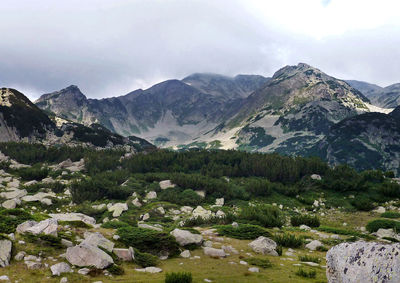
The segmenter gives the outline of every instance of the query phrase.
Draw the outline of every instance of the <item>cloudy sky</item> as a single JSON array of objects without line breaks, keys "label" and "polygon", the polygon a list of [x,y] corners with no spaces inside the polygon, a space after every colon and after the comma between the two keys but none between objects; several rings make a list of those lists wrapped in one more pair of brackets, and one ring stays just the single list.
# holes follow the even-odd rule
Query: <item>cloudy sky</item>
[{"label": "cloudy sky", "polygon": [[383,86],[400,82],[400,3],[396,0],[274,0],[111,0],[0,0],[0,86],[16,87],[33,99],[43,93],[51,92],[76,83],[88,97],[97,98],[122,95],[137,88],[145,88],[165,79],[180,78],[195,72],[208,72],[232,75],[243,73],[271,76],[276,70],[285,65],[306,62],[338,78],[363,80]]}]

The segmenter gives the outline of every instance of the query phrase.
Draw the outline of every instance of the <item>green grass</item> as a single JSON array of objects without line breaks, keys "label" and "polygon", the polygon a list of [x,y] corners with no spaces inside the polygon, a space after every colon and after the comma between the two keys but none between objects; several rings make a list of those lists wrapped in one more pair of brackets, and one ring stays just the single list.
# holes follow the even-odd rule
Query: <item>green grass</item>
[{"label": "green grass", "polygon": [[309,270],[307,271],[302,268],[300,268],[295,274],[298,276],[306,278],[315,278],[316,276],[316,271],[314,270]]},{"label": "green grass", "polygon": [[299,261],[305,262],[309,262],[320,263],[321,261],[319,257],[312,256],[308,255],[303,255],[299,256]]},{"label": "green grass", "polygon": [[257,266],[263,268],[267,268],[272,267],[272,264],[269,259],[263,258],[256,258],[255,257],[251,258],[245,259],[246,262],[251,265]]}]

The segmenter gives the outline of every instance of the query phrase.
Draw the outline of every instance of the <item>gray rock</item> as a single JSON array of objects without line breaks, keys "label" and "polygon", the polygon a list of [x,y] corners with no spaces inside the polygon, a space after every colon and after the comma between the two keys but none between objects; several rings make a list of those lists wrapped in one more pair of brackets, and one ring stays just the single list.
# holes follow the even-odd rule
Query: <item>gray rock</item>
[{"label": "gray rock", "polygon": [[388,237],[392,238],[396,238],[397,235],[396,234],[393,230],[394,229],[385,229],[381,228],[375,233],[377,237],[381,238]]},{"label": "gray rock", "polygon": [[44,266],[43,265],[41,262],[33,261],[25,261],[25,263],[28,269],[34,270],[39,269],[40,269]]},{"label": "gray rock", "polygon": [[25,190],[13,189],[15,190],[0,193],[0,197],[7,199],[14,199],[23,197],[27,195],[27,191],[24,189]]},{"label": "gray rock", "polygon": [[69,248],[67,247],[72,247],[73,245],[74,244],[70,241],[65,239],[61,239],[61,243],[63,246]]},{"label": "gray rock", "polygon": [[60,283],[67,283],[68,282],[68,278],[67,277],[63,277],[60,279]]},{"label": "gray rock", "polygon": [[255,240],[248,244],[249,246],[254,252],[259,253],[266,255],[269,255],[278,256],[278,254],[276,251],[277,243],[272,240],[266,237],[262,236],[260,236]]},{"label": "gray rock", "polygon": [[189,231],[178,229],[174,229],[170,234],[175,237],[176,241],[180,244],[178,245],[184,246],[190,244],[192,244],[201,245],[203,238],[202,236],[198,234],[194,234]]},{"label": "gray rock", "polygon": [[212,257],[217,258],[226,257],[226,254],[224,250],[223,249],[219,249],[207,247],[204,247],[203,250],[204,254],[209,256]]},{"label": "gray rock", "polygon": [[25,251],[21,251],[17,253],[14,258],[16,261],[20,261],[23,260],[26,254],[26,253]]},{"label": "gray rock", "polygon": [[400,282],[400,244],[384,244],[373,242],[366,242],[361,241],[353,243],[343,243],[333,247],[326,253],[326,261],[327,265],[326,274],[329,283],[334,283],[338,282],[345,283],[361,282],[365,283],[380,282],[391,283]]},{"label": "gray rock", "polygon": [[315,251],[318,247],[322,247],[324,245],[318,240],[314,240],[304,246],[306,247],[306,248],[310,250]]},{"label": "gray rock", "polygon": [[71,268],[68,264],[64,262],[60,262],[60,263],[55,264],[50,267],[50,269],[52,273],[53,276],[59,276],[63,273],[67,273],[71,272]]},{"label": "gray rock", "polygon": [[258,273],[259,272],[259,268],[255,267],[251,267],[247,270],[250,272],[254,273]]},{"label": "gray rock", "polygon": [[85,275],[87,275],[90,271],[90,269],[88,268],[83,268],[78,270],[78,274]]},{"label": "gray rock", "polygon": [[85,244],[90,245],[96,247],[101,247],[107,250],[107,251],[112,252],[114,247],[114,243],[111,241],[105,238],[101,233],[97,232],[92,233],[90,232],[85,232],[84,235],[84,242],[83,240],[81,244]]},{"label": "gray rock", "polygon": [[162,272],[162,269],[161,268],[153,267],[145,267],[147,268],[137,269],[134,270],[141,272],[154,273],[158,273]]},{"label": "gray rock", "polygon": [[208,241],[203,242],[203,246],[206,247],[212,247],[213,246],[213,242],[208,240]]},{"label": "gray rock", "polygon": [[96,220],[94,218],[81,213],[60,213],[58,214],[49,214],[50,217],[59,221],[67,221],[65,222],[74,221],[81,221],[85,223],[90,225],[94,225],[96,224]]},{"label": "gray rock", "polygon": [[4,267],[8,266],[11,258],[12,244],[13,243],[9,240],[0,240],[0,267]]},{"label": "gray rock", "polygon": [[80,245],[73,247],[68,248],[66,254],[66,258],[70,264],[81,267],[89,266],[93,266],[99,269],[103,269],[109,266],[114,263],[112,258],[106,253],[100,249],[96,247],[90,245],[84,244],[80,244]]},{"label": "gray rock", "polygon": [[223,249],[226,253],[231,254],[239,254],[239,252],[234,248],[230,245],[226,246],[224,245],[220,248]]},{"label": "gray rock", "polygon": [[303,224],[302,225],[301,224],[299,228],[306,231],[310,231],[312,229],[308,226]]},{"label": "gray rock", "polygon": [[117,248],[113,249],[113,253],[120,259],[124,261],[132,261],[134,258],[134,251],[132,247],[131,247],[128,249]]},{"label": "gray rock", "polygon": [[20,202],[20,200],[18,203],[17,199],[9,199],[11,200],[7,200],[2,203],[2,207],[6,209],[12,209],[16,208],[17,204],[21,203]]},{"label": "gray rock", "polygon": [[24,233],[30,228],[38,224],[38,222],[30,220],[29,220],[27,221],[26,221],[18,225],[16,229],[16,232],[21,234]]},{"label": "gray rock", "polygon": [[316,180],[322,180],[321,176],[317,174],[312,174],[311,177],[311,179]]},{"label": "gray rock", "polygon": [[164,180],[159,182],[159,185],[162,191],[163,190],[170,188],[174,188],[176,185],[171,182],[171,180]]},{"label": "gray rock", "polygon": [[190,258],[191,256],[191,254],[189,250],[183,250],[185,251],[181,252],[180,256],[183,258]]},{"label": "gray rock", "polygon": [[132,199],[132,204],[137,207],[141,207],[142,205],[137,197],[133,200]]},{"label": "gray rock", "polygon": [[58,223],[57,220],[51,218],[49,219],[48,219],[41,221],[33,226],[32,226],[24,231],[30,233],[31,233],[35,235],[39,234],[43,234],[57,236]]},{"label": "gray rock", "polygon": [[0,276],[0,281],[10,281],[9,277],[7,275],[4,275]]},{"label": "gray rock", "polygon": [[145,198],[150,200],[153,199],[157,198],[157,193],[155,191],[151,191],[148,193],[147,194]]},{"label": "gray rock", "polygon": [[159,231],[164,231],[161,228],[150,225],[143,223],[138,223],[138,227],[146,229],[149,229]]},{"label": "gray rock", "polygon": [[110,212],[113,212],[113,217],[119,217],[122,213],[123,212],[128,210],[128,205],[125,203],[116,203],[108,208],[109,213]]},{"label": "gray rock", "polygon": [[231,224],[233,228],[238,228],[238,226],[239,226],[237,222],[234,222]]}]

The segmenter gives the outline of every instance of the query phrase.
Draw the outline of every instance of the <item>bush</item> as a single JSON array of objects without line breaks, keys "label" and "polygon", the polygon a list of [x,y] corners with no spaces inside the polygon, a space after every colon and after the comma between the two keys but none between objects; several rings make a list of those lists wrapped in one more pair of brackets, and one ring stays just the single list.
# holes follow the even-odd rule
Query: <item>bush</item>
[{"label": "bush", "polygon": [[33,165],[35,166],[24,168],[18,169],[17,174],[18,175],[24,180],[31,181],[31,180],[35,180],[39,181],[47,177],[49,172],[49,169],[46,167],[44,168],[43,169],[41,164],[39,164]]},{"label": "bush", "polygon": [[144,267],[157,266],[159,262],[159,258],[158,257],[148,253],[142,252],[134,248],[135,254],[134,262],[142,267]]},{"label": "bush", "polygon": [[365,196],[360,196],[362,197],[358,197],[352,200],[351,203],[357,210],[364,211],[369,211],[375,208],[375,206],[373,202],[370,198]]},{"label": "bush", "polygon": [[267,230],[262,227],[256,225],[244,224],[238,224],[240,225],[236,228],[231,225],[227,225],[215,226],[219,235],[237,239],[244,239],[249,240],[258,238],[259,236],[263,236],[270,237],[271,235]]},{"label": "bush", "polygon": [[321,259],[320,261],[320,258],[313,256],[306,255],[302,256],[299,256],[299,261],[305,262],[309,262],[320,263]]},{"label": "bush", "polygon": [[366,235],[356,231],[347,229],[330,227],[326,226],[321,226],[317,229],[320,231],[334,234],[343,235],[347,235],[356,237],[360,237],[368,239],[372,239],[373,237],[369,235]]},{"label": "bush", "polygon": [[10,209],[8,210],[4,209],[0,209],[0,233],[8,234],[11,233],[15,232],[16,227],[20,224],[28,220],[32,220],[32,215],[27,212],[23,210],[17,209]]},{"label": "bush", "polygon": [[320,221],[318,217],[317,216],[303,215],[297,215],[291,217],[291,222],[292,226],[299,226],[304,224],[310,227],[319,227],[320,225]]},{"label": "bush", "polygon": [[114,264],[107,268],[107,269],[111,274],[116,275],[123,275],[125,272],[123,268],[115,264]]},{"label": "bush", "polygon": [[59,182],[54,182],[56,183],[50,184],[50,188],[53,192],[57,194],[58,193],[62,193],[64,190],[66,186]]},{"label": "bush", "polygon": [[276,252],[277,252],[279,256],[282,256],[283,250],[282,246],[278,245],[276,248]]},{"label": "bush", "polygon": [[398,183],[389,181],[391,182],[386,181],[380,186],[379,190],[384,196],[391,197],[400,197],[400,186]]},{"label": "bush", "polygon": [[396,231],[400,231],[400,222],[394,220],[384,219],[378,219],[376,220],[370,221],[366,226],[367,231],[371,232],[370,233],[378,231],[380,228],[384,229],[388,229],[392,228],[396,233]]},{"label": "bush", "polygon": [[284,247],[293,248],[297,248],[302,246],[304,241],[302,240],[304,239],[293,234],[289,234],[285,233],[283,234],[275,234],[274,239],[277,244]]},{"label": "bush", "polygon": [[49,246],[57,248],[63,248],[63,246],[61,243],[61,238],[51,235],[42,234],[36,235],[28,233],[27,233],[23,235],[24,239],[28,242],[37,244],[43,246]]},{"label": "bush", "polygon": [[302,268],[300,268],[295,274],[298,276],[306,278],[315,278],[316,276],[316,272],[315,270],[311,270],[307,271]]},{"label": "bush", "polygon": [[203,198],[199,196],[196,192],[190,189],[185,189],[187,190],[182,191],[178,188],[169,188],[171,189],[161,191],[158,196],[160,201],[166,201],[181,205],[185,205],[194,206],[200,205],[203,201]]},{"label": "bush", "polygon": [[131,246],[137,249],[142,252],[147,252],[152,254],[157,255],[167,252],[169,256],[173,256],[179,254],[179,247],[174,237],[166,233],[153,230],[135,227],[122,227],[117,230],[117,234],[121,237],[119,240],[127,246]]},{"label": "bush", "polygon": [[191,283],[193,279],[192,278],[192,274],[189,272],[173,272],[171,273],[167,273],[165,277],[165,283]]},{"label": "bush", "polygon": [[268,268],[272,266],[271,262],[267,259],[261,258],[256,258],[255,257],[246,259],[245,260],[248,264],[264,268]]},{"label": "bush", "polygon": [[107,209],[106,207],[102,209],[97,209],[93,208],[89,202],[83,202],[85,203],[81,203],[77,208],[77,212],[82,213],[86,215],[90,216],[96,219],[97,222],[101,219],[105,211],[107,211]]},{"label": "bush", "polygon": [[127,223],[120,221],[109,221],[107,222],[102,224],[101,226],[102,228],[111,229],[117,229],[123,227],[127,227],[131,226]]},{"label": "bush", "polygon": [[387,212],[381,214],[380,216],[384,218],[400,218],[400,213],[398,212],[391,211],[387,211]]},{"label": "bush", "polygon": [[283,225],[284,221],[280,211],[277,207],[267,205],[259,206],[251,206],[242,208],[242,210],[239,216],[239,219],[245,220],[249,223],[259,225],[265,227],[280,227]]}]

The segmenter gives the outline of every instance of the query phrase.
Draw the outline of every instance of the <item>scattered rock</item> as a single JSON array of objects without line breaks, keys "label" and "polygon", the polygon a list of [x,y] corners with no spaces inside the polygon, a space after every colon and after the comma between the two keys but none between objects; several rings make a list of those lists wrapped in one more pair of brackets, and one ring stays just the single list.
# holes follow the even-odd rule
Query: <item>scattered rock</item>
[{"label": "scattered rock", "polygon": [[0,267],[5,267],[9,265],[11,257],[12,247],[12,242],[9,240],[0,240]]},{"label": "scattered rock", "polygon": [[146,220],[150,219],[150,217],[149,213],[145,213],[144,215],[140,215],[142,216],[140,217],[142,221],[146,221]]},{"label": "scattered rock", "polygon": [[10,281],[9,277],[7,275],[4,275],[0,276],[0,281]]},{"label": "scattered rock", "polygon": [[200,197],[205,198],[206,194],[207,193],[203,190],[196,190],[195,193],[200,196]]},{"label": "scattered rock", "polygon": [[381,214],[386,212],[386,209],[384,207],[380,206],[378,207],[373,211],[376,213],[377,213]]},{"label": "scattered rock", "polygon": [[138,227],[148,229],[150,229],[158,231],[163,231],[162,228],[157,227],[143,223],[138,223]]},{"label": "scattered rock", "polygon": [[131,247],[128,249],[117,248],[113,249],[113,253],[120,259],[124,261],[132,261],[134,258],[134,251],[132,247]]},{"label": "scattered rock", "polygon": [[222,218],[226,216],[226,215],[223,211],[219,210],[216,212],[216,217]]},{"label": "scattered rock", "polygon": [[170,188],[174,188],[176,185],[171,182],[171,180],[164,180],[159,182],[159,185],[162,191],[163,190]]},{"label": "scattered rock", "polygon": [[261,236],[247,245],[251,247],[254,252],[259,253],[266,255],[269,255],[278,256],[278,252],[277,254],[276,249],[277,245],[276,242],[266,237],[262,236]]},{"label": "scattered rock", "polygon": [[212,257],[217,258],[226,257],[226,254],[224,250],[223,249],[219,249],[208,247],[204,247],[203,250],[204,254],[209,256]]},{"label": "scattered rock", "polygon": [[239,226],[237,222],[234,222],[231,224],[233,228],[238,228]]},{"label": "scattered rock", "polygon": [[16,261],[20,261],[23,260],[26,254],[26,253],[25,251],[21,251],[17,253],[14,258]]},{"label": "scattered rock", "polygon": [[299,228],[306,231],[310,231],[312,229],[308,226],[303,224],[302,225],[301,224]]},{"label": "scattered rock", "polygon": [[[32,226],[25,230],[25,232],[31,233],[35,235],[42,234],[50,235],[58,237],[57,236],[58,223],[57,220],[50,218],[51,219],[46,219]],[[23,224],[22,222],[21,226]]]},{"label": "scattered rock", "polygon": [[158,273],[162,272],[162,269],[161,268],[153,267],[147,267],[145,268],[139,269],[135,269],[136,271],[141,272],[154,273]]},{"label": "scattered rock", "polygon": [[2,198],[9,199],[18,199],[23,197],[27,195],[27,191],[26,190],[12,189],[14,190],[0,193],[0,197]]},{"label": "scattered rock", "polygon": [[110,212],[113,212],[113,217],[119,217],[122,213],[123,212],[128,210],[128,207],[126,203],[116,203],[108,208],[109,213]]},{"label": "scattered rock", "polygon": [[157,198],[157,193],[155,191],[151,191],[147,193],[145,198],[149,200]]},{"label": "scattered rock", "polygon": [[67,283],[68,282],[68,278],[66,277],[62,277],[60,281],[60,283]]},{"label": "scattered rock", "polygon": [[180,244],[179,245],[183,246],[191,244],[201,245],[203,238],[202,236],[198,234],[194,234],[189,231],[185,230],[178,229],[174,229],[170,234],[175,237],[176,241]]},{"label": "scattered rock", "polygon": [[318,247],[322,247],[324,245],[318,240],[314,240],[304,246],[306,247],[306,248],[310,250],[315,251]]},{"label": "scattered rock", "polygon": [[190,258],[191,256],[190,251],[188,250],[183,250],[185,251],[181,252],[180,256],[184,258]]},{"label": "scattered rock", "polygon": [[228,246],[223,245],[221,248],[223,250],[227,253],[230,254],[239,254],[239,252],[234,248],[230,245]]},{"label": "scattered rock", "polygon": [[73,247],[68,248],[66,254],[66,260],[73,265],[81,267],[89,266],[93,266],[99,269],[103,269],[114,263],[112,258],[106,253],[100,249],[96,247],[90,245],[84,244],[80,244],[80,245]]},{"label": "scattered rock", "polygon": [[380,282],[393,283],[400,282],[400,262],[399,258],[400,248],[400,244],[384,244],[373,242],[367,242],[360,241],[353,243],[343,243],[333,247],[327,252],[326,257],[327,267],[326,272],[327,278],[329,283],[344,282],[361,282],[365,283]]},{"label": "scattered rock", "polygon": [[184,213],[188,214],[192,213],[193,209],[192,207],[188,206],[182,206],[180,210]]},{"label": "scattered rock", "polygon": [[250,272],[254,273],[258,273],[259,272],[259,268],[255,267],[251,267],[247,270]]},{"label": "scattered rock", "polygon": [[88,268],[83,268],[78,270],[78,274],[85,275],[87,275],[90,271],[90,269]]},{"label": "scattered rock", "polygon": [[313,174],[309,177],[311,177],[311,179],[316,180],[322,180],[321,176],[317,174]]},{"label": "scattered rock", "polygon": [[387,237],[392,238],[396,238],[397,234],[392,230],[394,229],[386,229],[380,228],[375,234],[377,237],[382,238]]},{"label": "scattered rock", "polygon": [[204,247],[212,247],[213,246],[213,242],[211,241],[204,241],[203,244]]},{"label": "scattered rock", "polygon": [[71,272],[71,268],[68,264],[64,262],[61,262],[51,266],[50,268],[53,276],[59,276],[63,273],[67,273]]},{"label": "scattered rock", "polygon": [[224,198],[217,198],[215,204],[215,206],[223,206],[224,204]]},{"label": "scattered rock", "polygon": [[28,269],[34,270],[39,269],[40,269],[44,266],[43,265],[41,262],[33,261],[25,261],[25,263]]},{"label": "scattered rock", "polygon": [[197,206],[196,209],[194,209],[192,213],[193,217],[194,218],[201,217],[201,218],[206,220],[212,217],[212,212],[209,210],[204,209],[202,206]]},{"label": "scattered rock", "polygon": [[137,207],[141,207],[142,205],[139,200],[138,198],[134,198],[136,199],[132,200],[132,204]]},{"label": "scattered rock", "polygon": [[65,239],[61,239],[61,243],[63,246],[69,248],[67,247],[72,247],[73,245],[74,244],[70,241]]},{"label": "scattered rock", "polygon": [[97,232],[92,233],[90,232],[85,232],[84,235],[84,241],[80,244],[85,244],[90,245],[96,247],[101,247],[105,249],[111,253],[114,247],[114,243],[111,241],[105,238],[101,233]]},{"label": "scattered rock", "polygon": [[11,200],[7,200],[2,203],[2,207],[6,209],[12,209],[16,208],[16,206],[20,203],[19,199],[9,199]]}]

